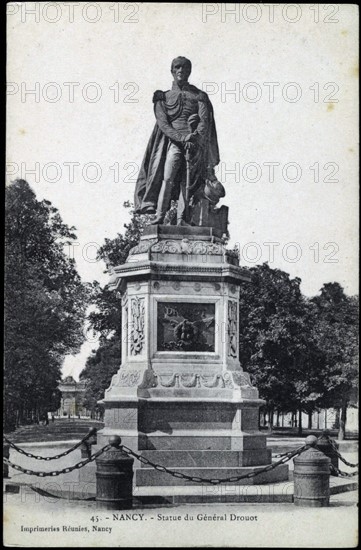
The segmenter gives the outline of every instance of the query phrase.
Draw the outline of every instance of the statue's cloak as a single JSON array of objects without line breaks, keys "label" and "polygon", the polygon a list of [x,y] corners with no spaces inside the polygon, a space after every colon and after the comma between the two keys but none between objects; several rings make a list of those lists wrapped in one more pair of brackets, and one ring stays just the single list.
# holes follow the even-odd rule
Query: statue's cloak
[{"label": "statue's cloak", "polygon": [[[163,179],[164,169],[168,145],[170,140],[167,136],[165,136],[156,123],[148,143],[139,173],[136,185],[134,199],[135,213],[141,213],[142,209],[151,205],[156,207]],[[219,152],[217,136],[214,118],[213,107],[208,97],[205,93],[209,117],[208,134],[205,141],[202,175],[201,173],[199,179],[205,180],[207,175],[207,169],[213,169],[219,162]],[[175,185],[173,191],[175,195],[171,198],[175,200],[179,197],[179,188]],[[179,177],[183,177],[180,171]]]}]

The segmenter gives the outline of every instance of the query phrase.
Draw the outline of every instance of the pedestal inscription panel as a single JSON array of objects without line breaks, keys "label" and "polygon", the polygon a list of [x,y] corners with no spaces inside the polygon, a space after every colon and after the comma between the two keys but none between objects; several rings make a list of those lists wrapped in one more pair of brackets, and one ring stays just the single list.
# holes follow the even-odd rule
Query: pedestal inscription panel
[{"label": "pedestal inscription panel", "polygon": [[215,352],[215,304],[205,303],[206,304],[185,302],[158,302],[157,321],[157,351],[164,351],[203,352]]}]

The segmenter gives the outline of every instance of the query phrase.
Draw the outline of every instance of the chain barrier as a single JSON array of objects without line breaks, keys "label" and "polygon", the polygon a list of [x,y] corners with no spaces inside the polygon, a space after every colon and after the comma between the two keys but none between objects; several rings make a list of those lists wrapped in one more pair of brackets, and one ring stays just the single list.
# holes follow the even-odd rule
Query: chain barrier
[{"label": "chain barrier", "polygon": [[336,456],[346,465],[350,467],[353,467],[358,468],[359,464],[354,464],[349,462],[343,457],[342,456],[334,442],[331,438],[327,437],[327,441],[329,442],[333,449]]},{"label": "chain barrier", "polygon": [[348,472],[341,471],[339,468],[337,468],[331,464],[330,463],[330,467],[331,475],[338,477],[345,477],[350,478],[354,477],[358,475],[358,471],[348,473]]},{"label": "chain barrier", "polygon": [[[338,449],[334,441],[328,436],[325,438],[332,448],[335,455],[345,464],[350,467],[357,467],[358,469],[358,464],[353,464],[344,459]],[[331,464],[330,465],[330,469],[331,475],[338,477],[345,477],[350,478],[354,477],[358,475],[358,470],[354,472],[350,472],[350,473],[342,471],[338,468]],[[327,456],[323,449],[316,445],[317,450],[318,450]]]},{"label": "chain barrier", "polygon": [[300,454],[309,448],[309,445],[305,445],[294,451],[289,453],[280,460],[265,467],[260,470],[246,474],[224,478],[215,478],[213,479],[187,475],[177,471],[171,470],[168,468],[159,464],[155,463],[133,451],[129,448],[120,444],[119,449],[129,456],[132,456],[144,464],[148,465],[160,472],[167,473],[173,477],[197,483],[206,483],[216,485],[223,483],[234,483],[244,479],[248,479],[253,478],[263,473],[273,470],[278,466],[287,462],[292,458]]},{"label": "chain barrier", "polygon": [[293,451],[289,451],[287,452],[273,455],[275,459],[276,458],[280,458],[282,457],[291,455]]},{"label": "chain barrier", "polygon": [[72,447],[61,453],[57,455],[47,457],[43,457],[39,455],[35,455],[22,449],[12,442],[5,436],[3,438],[5,442],[9,444],[11,448],[12,448],[19,453],[26,456],[30,458],[35,458],[33,459],[40,460],[49,461],[61,458],[69,454],[78,448],[90,438],[96,434],[91,430],[86,436]]},{"label": "chain barrier", "polygon": [[[197,483],[208,483],[213,485],[217,485],[223,483],[233,483],[245,479],[249,479],[274,469],[278,466],[287,462],[292,458],[304,452],[309,446],[305,445],[294,451],[290,452],[280,460],[266,466],[260,470],[237,476],[231,476],[227,478],[216,478],[212,479],[195,476],[191,476],[168,468],[159,464],[154,463],[145,457],[140,455],[124,445],[117,447],[128,456],[132,456],[144,464],[148,465],[159,471],[167,473],[173,477]],[[15,464],[8,459],[4,457],[3,462],[14,469],[28,475],[34,475],[40,477],[52,477],[71,472],[76,469],[79,469],[91,462],[108,450],[112,448],[112,445],[108,444],[85,460],[79,462],[73,466],[50,472],[41,472],[28,469]]]},{"label": "chain barrier", "polygon": [[3,462],[12,468],[25,474],[30,475],[34,475],[38,477],[54,477],[62,474],[69,473],[75,470],[83,467],[94,460],[105,452],[112,448],[112,445],[108,444],[92,455],[87,459],[79,462],[73,466],[64,468],[60,470],[56,470],[51,472],[44,472],[31,470],[27,468],[24,468],[9,461],[11,460],[4,457]]},{"label": "chain barrier", "polygon": [[[118,449],[127,455],[135,458],[142,463],[151,467],[158,471],[166,473],[176,478],[196,483],[207,483],[213,485],[218,485],[222,483],[234,483],[244,479],[250,479],[272,470],[301,454],[311,446],[306,444],[294,451],[290,451],[281,455],[281,459],[259,470],[236,476],[232,476],[225,478],[204,478],[197,476],[188,475],[153,462],[124,445],[119,445]],[[79,462],[72,466],[50,472],[44,472],[31,470],[20,466],[13,463],[8,459],[4,457],[3,462],[12,468],[25,474],[41,477],[52,477],[71,472],[81,468],[93,461],[107,451],[114,447],[108,443],[98,451],[85,460]],[[350,473],[344,472],[330,464],[331,475],[343,477],[353,477],[358,475],[358,471]]]}]

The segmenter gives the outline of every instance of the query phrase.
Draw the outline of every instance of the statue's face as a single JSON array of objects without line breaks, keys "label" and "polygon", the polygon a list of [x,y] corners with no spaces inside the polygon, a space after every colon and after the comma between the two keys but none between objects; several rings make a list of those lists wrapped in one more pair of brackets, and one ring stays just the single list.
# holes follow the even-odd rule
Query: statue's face
[{"label": "statue's face", "polygon": [[191,72],[189,65],[186,60],[179,59],[175,59],[173,64],[172,67],[171,71],[175,82],[179,83],[177,84],[182,84],[187,82]]}]

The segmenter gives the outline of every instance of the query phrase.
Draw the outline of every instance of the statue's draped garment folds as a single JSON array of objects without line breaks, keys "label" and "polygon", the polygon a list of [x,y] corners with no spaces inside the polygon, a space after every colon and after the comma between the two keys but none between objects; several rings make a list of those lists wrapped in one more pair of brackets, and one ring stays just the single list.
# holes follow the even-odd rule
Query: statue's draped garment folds
[{"label": "statue's draped garment folds", "polygon": [[[181,88],[174,82],[172,89],[166,92],[156,91],[153,96],[154,110],[156,118],[156,123],[147,146],[137,181],[135,192],[135,212],[140,213],[155,210],[164,177],[164,170],[167,153],[171,144],[183,149],[185,136],[190,132],[188,125],[189,117],[193,117],[197,139],[197,148],[191,159],[191,197],[199,190],[207,179],[215,179],[214,168],[219,162],[219,153],[217,136],[212,105],[207,94],[194,86],[187,83]],[[172,191],[172,199],[177,200],[179,196],[181,180],[185,178],[185,167],[178,171]]]}]

